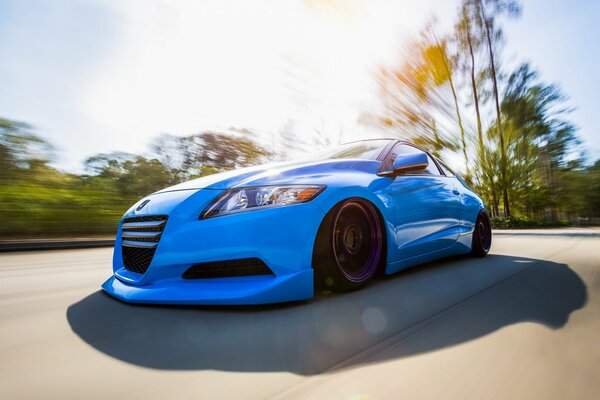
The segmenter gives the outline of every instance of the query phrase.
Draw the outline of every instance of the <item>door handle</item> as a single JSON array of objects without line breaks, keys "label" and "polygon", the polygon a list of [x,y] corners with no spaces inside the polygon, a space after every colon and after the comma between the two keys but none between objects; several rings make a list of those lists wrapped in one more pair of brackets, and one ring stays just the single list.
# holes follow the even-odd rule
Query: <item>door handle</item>
[{"label": "door handle", "polygon": [[454,189],[452,190],[453,194],[458,195],[460,195],[460,192],[456,189]]}]

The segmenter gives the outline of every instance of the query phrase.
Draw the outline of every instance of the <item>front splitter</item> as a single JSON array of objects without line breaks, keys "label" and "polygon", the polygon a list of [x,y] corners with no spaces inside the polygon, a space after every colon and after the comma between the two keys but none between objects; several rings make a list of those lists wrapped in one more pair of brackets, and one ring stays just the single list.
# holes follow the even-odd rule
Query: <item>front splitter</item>
[{"label": "front splitter", "polygon": [[303,300],[312,298],[314,294],[313,269],[306,269],[295,273],[283,276],[261,276],[230,278],[222,278],[187,280],[169,280],[147,285],[131,285],[123,282],[113,276],[102,284],[102,289],[110,295],[122,301],[130,303],[153,304],[222,305],[244,305],[263,304]]}]

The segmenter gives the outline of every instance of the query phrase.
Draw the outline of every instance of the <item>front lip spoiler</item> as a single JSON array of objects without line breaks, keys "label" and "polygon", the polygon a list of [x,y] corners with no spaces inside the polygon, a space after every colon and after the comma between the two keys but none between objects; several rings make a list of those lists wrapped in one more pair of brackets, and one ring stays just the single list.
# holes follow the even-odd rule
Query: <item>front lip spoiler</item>
[{"label": "front lip spoiler", "polygon": [[313,269],[304,269],[292,274],[280,276],[271,276],[265,275],[229,278],[220,278],[189,280],[169,280],[141,286],[128,284],[119,279],[114,275],[102,284],[102,289],[111,296],[128,303],[147,304],[198,305],[245,305],[274,303],[304,300],[312,298],[314,294],[313,285]]}]

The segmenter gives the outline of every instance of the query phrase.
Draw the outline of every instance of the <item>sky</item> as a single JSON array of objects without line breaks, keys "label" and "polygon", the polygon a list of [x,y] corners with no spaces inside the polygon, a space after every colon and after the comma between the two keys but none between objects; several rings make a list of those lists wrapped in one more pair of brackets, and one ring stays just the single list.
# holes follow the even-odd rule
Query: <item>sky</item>
[{"label": "sky", "polygon": [[[102,152],[119,151],[145,153],[151,140],[162,133],[188,135],[205,129],[248,128],[262,133],[266,140],[291,121],[298,132],[321,132],[335,140],[349,140],[370,134],[356,120],[374,101],[373,71],[380,65],[399,61],[401,50],[435,14],[442,28],[454,23],[457,0],[390,1],[386,0],[199,1],[123,0],[0,0],[0,117],[29,123],[56,147],[56,167],[78,173],[87,157]],[[558,83],[570,99],[569,105],[575,108],[570,118],[579,128],[588,156],[600,159],[600,132],[595,120],[600,81],[595,74],[600,68],[600,1],[524,0],[522,18],[505,24],[506,38],[504,61],[507,66],[529,60],[547,82]]]}]

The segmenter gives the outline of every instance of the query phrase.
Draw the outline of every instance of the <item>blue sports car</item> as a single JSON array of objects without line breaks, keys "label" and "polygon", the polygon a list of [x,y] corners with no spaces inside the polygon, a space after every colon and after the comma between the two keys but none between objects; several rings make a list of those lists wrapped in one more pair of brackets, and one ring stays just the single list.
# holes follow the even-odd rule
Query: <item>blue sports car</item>
[{"label": "blue sports car", "polygon": [[378,273],[391,274],[414,265],[446,256],[467,253],[484,257],[491,247],[491,224],[482,200],[442,162],[413,144],[393,139],[376,139],[347,143],[303,160],[251,167],[207,176],[164,189],[142,199],[128,210],[119,224],[113,259],[114,274],[101,286],[107,293],[126,302],[166,304],[255,304],[292,301],[312,298],[316,288],[338,291],[352,290],[365,285]]}]

